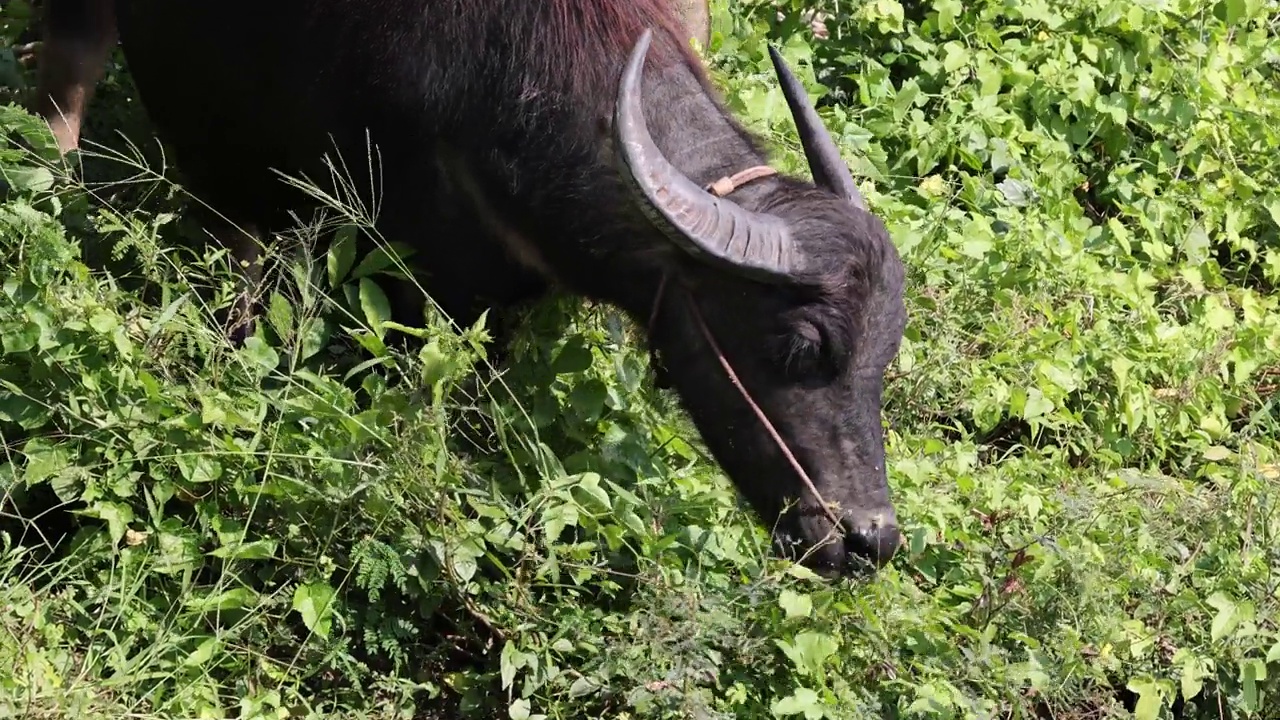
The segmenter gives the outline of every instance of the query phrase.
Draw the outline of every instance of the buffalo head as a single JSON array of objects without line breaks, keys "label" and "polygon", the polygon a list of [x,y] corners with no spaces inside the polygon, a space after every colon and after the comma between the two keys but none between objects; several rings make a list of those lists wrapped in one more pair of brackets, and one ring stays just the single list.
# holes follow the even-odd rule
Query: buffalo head
[{"label": "buffalo head", "polygon": [[906,321],[903,266],[883,223],[871,213],[799,82],[772,46],[770,54],[801,138],[814,183],[776,174],[723,198],[686,177],[659,149],[646,125],[640,79],[651,37],[647,30],[636,43],[621,77],[613,119],[614,145],[624,178],[648,219],[680,250],[681,261],[664,276],[655,304],[648,342],[661,356],[663,382],[676,390],[717,461],[764,520],[774,525],[774,542],[826,576],[882,567],[896,552],[900,536],[887,482],[881,415],[883,373],[900,345]]}]

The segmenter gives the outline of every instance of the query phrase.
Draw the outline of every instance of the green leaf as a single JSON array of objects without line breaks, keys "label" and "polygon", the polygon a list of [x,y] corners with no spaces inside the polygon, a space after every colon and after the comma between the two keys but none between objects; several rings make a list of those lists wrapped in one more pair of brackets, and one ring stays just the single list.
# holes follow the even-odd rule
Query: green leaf
[{"label": "green leaf", "polygon": [[115,330],[120,324],[116,314],[105,310],[99,310],[89,317],[89,326],[101,334],[108,334]]},{"label": "green leaf", "polygon": [[569,526],[576,526],[579,521],[579,515],[576,507],[568,503],[557,503],[546,507],[541,514],[541,522],[548,542],[556,542],[564,529]]},{"label": "green leaf", "polygon": [[571,699],[576,699],[590,695],[597,691],[599,685],[586,676],[579,676],[572,684],[569,690],[569,695]]},{"label": "green leaf", "polygon": [[419,339],[427,339],[431,337],[431,331],[424,328],[412,327],[392,320],[388,320],[383,323],[385,328],[397,331]]},{"label": "green leaf", "polygon": [[1269,200],[1265,207],[1272,221],[1278,229],[1280,226],[1280,197]]},{"label": "green leaf", "polygon": [[912,557],[917,556],[924,552],[929,542],[930,536],[928,528],[919,527],[912,530],[910,534],[909,547],[909,552]]},{"label": "green leaf", "polygon": [[948,73],[953,73],[968,64],[970,56],[969,52],[965,46],[958,42],[947,42],[943,47],[944,52],[943,67]]},{"label": "green leaf", "polygon": [[1139,696],[1133,712],[1135,720],[1157,720],[1160,710],[1164,704],[1164,700],[1158,686],[1149,680],[1132,680],[1127,683],[1127,688]]},{"label": "green leaf", "polygon": [[1200,664],[1194,657],[1188,659],[1183,665],[1181,671],[1181,693],[1183,698],[1188,701],[1193,699],[1199,694],[1203,687],[1203,675]]},{"label": "green leaf", "polygon": [[107,523],[109,535],[113,544],[118,544],[123,537],[129,523],[135,519],[132,508],[125,503],[100,501],[94,503],[86,510],[86,514],[103,520]]},{"label": "green leaf", "polygon": [[1256,712],[1262,708],[1262,699],[1260,689],[1257,685],[1267,680],[1267,665],[1256,657],[1247,657],[1240,661],[1240,672],[1239,676],[1240,690],[1244,700],[1242,704],[1246,712]]},{"label": "green leaf", "polygon": [[199,546],[199,541],[195,533],[174,517],[164,520],[161,527],[155,534],[156,559],[152,567],[155,572],[166,574],[177,574],[194,571],[201,563],[202,557]]},{"label": "green leaf", "polygon": [[1038,388],[1032,387],[1027,389],[1025,403],[1023,407],[1022,416],[1028,420],[1046,415],[1053,411],[1054,407],[1054,403],[1044,396],[1043,392]]},{"label": "green leaf", "polygon": [[148,341],[155,339],[161,331],[167,328],[177,314],[186,304],[190,297],[190,293],[188,292],[180,295],[174,300],[166,305],[162,311],[152,322],[151,328],[148,332]]},{"label": "green leaf", "polygon": [[41,327],[33,322],[28,321],[19,324],[6,326],[0,339],[5,353],[9,354],[26,353],[35,347],[39,341],[41,334]]},{"label": "green leaf", "polygon": [[453,575],[462,583],[469,582],[474,576],[478,568],[477,559],[485,555],[483,541],[476,538],[470,537],[455,542],[448,556]]},{"label": "green leaf", "polygon": [[524,655],[512,640],[506,639],[500,654],[500,676],[502,689],[507,690],[512,688],[516,671],[525,665]]},{"label": "green leaf", "polygon": [[1200,224],[1191,227],[1183,240],[1182,249],[1191,265],[1199,265],[1207,259],[1211,241],[1206,231]]},{"label": "green leaf", "polygon": [[312,357],[326,346],[331,332],[329,325],[323,318],[311,317],[305,320],[301,329],[300,352],[300,360],[305,360]]},{"label": "green leaf", "polygon": [[333,241],[327,253],[326,260],[327,271],[330,288],[337,288],[350,270],[355,259],[356,253],[356,242],[357,228],[353,225],[345,225],[336,231]]},{"label": "green leaf", "polygon": [[194,452],[186,452],[178,455],[176,461],[182,476],[190,482],[197,483],[211,482],[221,477],[223,469],[220,463],[212,456],[204,453]]},{"label": "green leaf", "polygon": [[812,601],[809,595],[797,593],[789,589],[784,588],[780,593],[778,602],[780,606],[784,611],[788,619],[800,617],[807,617],[812,610]]},{"label": "green leaf", "polygon": [[66,444],[52,441],[42,437],[34,437],[27,441],[23,448],[23,453],[26,457],[26,463],[22,476],[23,481],[27,487],[32,487],[60,473],[71,465],[73,449]]},{"label": "green leaf", "polygon": [[1228,459],[1233,455],[1232,451],[1227,448],[1220,445],[1213,445],[1206,448],[1202,453],[1202,457],[1211,461],[1222,461]]},{"label": "green leaf", "polygon": [[956,20],[963,12],[964,8],[960,0],[935,0],[934,7],[938,14],[938,30],[945,35],[953,32],[956,28]]},{"label": "green leaf", "polygon": [[[1004,75],[1000,67],[990,62],[984,61],[979,65],[976,75],[980,85],[980,95],[985,96],[994,96],[998,94],[1004,82]],[[1010,163],[1006,162],[1002,163],[998,162],[993,157],[993,165],[1000,167],[1009,167]]]},{"label": "green leaf", "polygon": [[798,634],[791,643],[784,640],[774,640],[802,674],[811,675],[821,674],[823,663],[838,650],[839,645],[838,641],[828,634],[811,631],[806,631]]},{"label": "green leaf", "polygon": [[830,635],[823,633],[806,631],[798,634],[795,640],[795,646],[808,665],[815,668],[819,667],[824,660],[834,654],[838,648],[838,642]]},{"label": "green leaf", "polygon": [[791,563],[787,565],[785,572],[789,575],[798,579],[805,580],[817,581],[821,579],[819,575],[809,568],[799,563]]},{"label": "green leaf", "polygon": [[216,637],[211,636],[203,639],[192,652],[187,655],[181,662],[181,666],[186,667],[199,667],[211,660],[215,652],[222,647],[222,642]]},{"label": "green leaf", "polygon": [[267,538],[248,542],[234,542],[217,548],[211,552],[214,557],[243,560],[263,560],[273,558],[278,540]]},{"label": "green leaf", "polygon": [[901,87],[897,92],[894,98],[893,106],[895,119],[900,121],[905,118],[910,110],[914,105],[920,94],[920,88],[917,82],[913,79],[908,78],[903,81]]},{"label": "green leaf", "polygon": [[464,556],[454,558],[452,563],[453,575],[461,582],[465,583],[471,580],[474,576],[478,568],[478,564],[474,558]]},{"label": "green leaf", "polygon": [[799,687],[792,694],[773,703],[770,709],[775,717],[784,717],[792,715],[803,715],[808,720],[816,720],[825,717],[825,711],[816,692],[806,687]]},{"label": "green leaf", "polygon": [[256,336],[247,337],[239,351],[242,357],[249,361],[251,365],[265,372],[273,371],[279,364],[280,358],[277,352],[263,340]]},{"label": "green leaf", "polygon": [[333,614],[333,604],[336,592],[327,582],[318,581],[299,585],[293,593],[292,609],[299,613],[305,626],[311,631],[324,638],[328,638]]},{"label": "green leaf", "polygon": [[278,292],[272,292],[267,314],[267,319],[279,337],[286,338],[291,335],[293,328],[293,309],[288,299]]},{"label": "green leaf", "polygon": [[1247,17],[1245,0],[1221,0],[1219,6],[1222,10],[1221,16],[1228,25],[1235,25]]},{"label": "green leaf", "polygon": [[1024,207],[1031,204],[1035,198],[1034,190],[1026,183],[1015,178],[1009,177],[997,184],[997,188],[1008,203],[1016,207]]},{"label": "green leaf", "polygon": [[259,595],[252,590],[244,587],[238,587],[218,593],[206,595],[197,595],[184,600],[183,604],[195,612],[215,612],[252,607],[257,602]]},{"label": "green leaf", "polygon": [[415,251],[401,243],[392,243],[376,247],[365,256],[351,274],[352,279],[362,279],[395,266],[413,256]]},{"label": "green leaf", "polygon": [[982,260],[990,253],[994,246],[993,240],[985,237],[968,237],[963,239],[960,249],[962,254],[976,260]]},{"label": "green leaf", "polygon": [[1215,642],[1220,640],[1234,631],[1239,621],[1238,605],[1221,592],[1212,594],[1205,602],[1218,610],[1211,625],[1211,639]]},{"label": "green leaf", "polygon": [[1236,321],[1235,313],[1216,296],[1211,295],[1204,298],[1204,317],[1205,323],[1210,329],[1220,330],[1232,327]]},{"label": "green leaf", "polygon": [[939,681],[919,683],[914,689],[916,697],[908,708],[908,712],[914,715],[927,717],[931,715],[938,717],[948,717],[946,711],[955,708],[954,690],[948,685]]},{"label": "green leaf", "polygon": [[1280,661],[1280,641],[1278,641],[1272,645],[1268,651],[1265,659],[1267,663],[1271,663]]},{"label": "green leaf", "polygon": [[4,180],[16,191],[23,194],[42,193],[52,189],[54,182],[54,176],[48,168],[40,166],[27,166],[23,167],[8,167],[3,170]]},{"label": "green leaf", "polygon": [[444,380],[456,369],[458,364],[453,357],[442,351],[438,340],[432,338],[419,352],[419,360],[421,364],[422,379],[425,386],[432,387]]},{"label": "green leaf", "polygon": [[568,399],[569,404],[588,422],[596,421],[603,411],[608,392],[608,388],[603,381],[597,378],[590,378],[577,385],[570,393]]},{"label": "green leaf", "polygon": [[571,487],[571,491],[574,496],[584,508],[595,512],[606,513],[612,510],[612,503],[607,492],[601,485],[601,476],[593,472],[587,472],[577,477],[577,481]]},{"label": "green leaf", "polygon": [[383,338],[385,331],[383,323],[391,318],[390,304],[387,297],[381,288],[371,279],[366,277],[359,280],[359,294],[360,304],[366,320],[369,326],[379,339]]},{"label": "green leaf", "polygon": [[905,15],[903,5],[896,0],[872,0],[867,6],[869,15],[877,21],[877,26],[881,32],[892,33],[901,32]]},{"label": "green leaf", "polygon": [[564,345],[553,361],[552,368],[556,374],[567,374],[584,371],[590,368],[593,360],[591,350],[586,344],[584,338],[580,335],[574,335]]},{"label": "green leaf", "polygon": [[1239,681],[1241,685],[1244,709],[1248,712],[1256,712],[1261,709],[1259,684],[1267,679],[1267,665],[1257,658],[1245,658],[1240,661],[1239,670]]}]

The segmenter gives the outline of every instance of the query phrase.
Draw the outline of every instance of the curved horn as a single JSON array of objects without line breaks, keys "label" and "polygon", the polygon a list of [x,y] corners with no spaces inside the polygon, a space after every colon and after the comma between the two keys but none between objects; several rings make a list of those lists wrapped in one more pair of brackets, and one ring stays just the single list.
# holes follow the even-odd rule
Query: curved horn
[{"label": "curved horn", "polygon": [[784,95],[793,117],[815,184],[843,197],[860,209],[867,210],[866,203],[857,186],[834,141],[808,99],[807,93],[774,46],[770,43],[768,50]]},{"label": "curved horn", "polygon": [[647,28],[636,43],[621,77],[614,112],[614,140],[621,163],[625,166],[623,175],[647,217],[677,245],[691,254],[721,265],[734,272],[770,282],[795,282],[801,264],[786,223],[776,216],[751,212],[732,202],[708,193],[685,176],[664,157],[649,133],[642,109],[640,82],[644,63],[653,33]]}]

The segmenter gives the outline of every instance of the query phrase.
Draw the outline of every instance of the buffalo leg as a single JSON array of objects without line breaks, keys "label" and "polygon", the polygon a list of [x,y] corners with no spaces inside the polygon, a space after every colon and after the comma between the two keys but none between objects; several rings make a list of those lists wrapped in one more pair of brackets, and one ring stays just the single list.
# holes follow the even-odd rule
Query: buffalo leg
[{"label": "buffalo leg", "polygon": [[233,309],[228,327],[229,338],[234,345],[241,345],[254,331],[256,316],[255,308],[262,278],[263,259],[260,245],[261,235],[256,227],[251,226],[242,230],[233,230],[233,235],[229,238],[224,236],[223,240],[228,246],[237,265],[236,270],[240,292]]},{"label": "buffalo leg", "polygon": [[237,280],[237,298],[227,314],[225,328],[228,338],[234,346],[242,346],[245,340],[253,334],[255,328],[257,300],[262,280],[264,259],[261,250],[262,233],[254,223],[234,222],[221,218],[215,218],[211,223],[211,234],[214,241],[228,250],[232,259]]},{"label": "buffalo leg", "polygon": [[43,40],[38,61],[36,112],[49,123],[60,150],[64,154],[79,147],[80,133],[86,110],[93,96],[96,85],[104,73],[106,60],[115,44],[117,35],[114,13],[114,0],[49,0],[45,6]]}]

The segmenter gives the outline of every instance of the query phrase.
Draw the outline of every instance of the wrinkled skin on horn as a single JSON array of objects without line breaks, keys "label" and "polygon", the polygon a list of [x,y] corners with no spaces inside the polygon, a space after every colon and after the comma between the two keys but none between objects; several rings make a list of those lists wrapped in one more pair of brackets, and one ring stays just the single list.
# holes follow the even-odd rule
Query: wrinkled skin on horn
[{"label": "wrinkled skin on horn", "polygon": [[[898,350],[906,322],[902,264],[882,222],[870,213],[831,137],[821,125],[802,88],[775,50],[770,53],[802,140],[814,183],[787,177],[766,178],[721,199],[683,175],[659,149],[646,126],[641,78],[651,33],[639,37],[620,77],[613,127],[618,166],[639,207],[662,234],[694,261],[680,272],[660,304],[649,342],[662,354],[666,381],[679,393],[713,455],[768,524],[776,521],[774,539],[824,574],[848,574],[883,566],[894,554],[901,540],[887,482],[880,408],[884,370]],[[817,492],[809,489],[719,364],[715,345],[807,474]],[[824,504],[838,506],[839,528],[821,510]],[[706,333],[695,317],[706,317]]]}]

